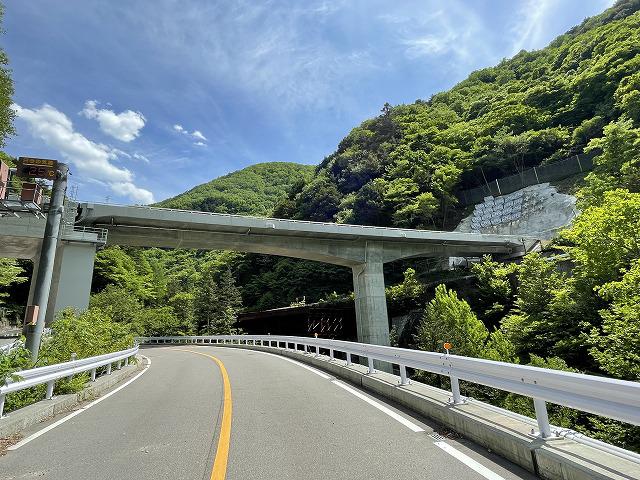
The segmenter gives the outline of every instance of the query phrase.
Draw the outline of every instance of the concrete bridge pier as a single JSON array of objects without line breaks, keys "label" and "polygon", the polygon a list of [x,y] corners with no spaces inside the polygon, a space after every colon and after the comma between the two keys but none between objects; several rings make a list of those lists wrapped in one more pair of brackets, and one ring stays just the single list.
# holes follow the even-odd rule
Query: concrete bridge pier
[{"label": "concrete bridge pier", "polygon": [[389,345],[389,329],[383,269],[383,248],[381,243],[367,242],[365,249],[365,263],[352,267],[358,342],[380,345]]},{"label": "concrete bridge pier", "polygon": [[[48,327],[53,322],[57,313],[67,307],[72,307],[77,310],[81,311],[88,308],[96,249],[96,243],[84,242],[62,241],[57,250],[45,322]],[[34,270],[30,286],[28,304],[32,304],[35,282],[37,276],[39,256],[32,258]]]}]

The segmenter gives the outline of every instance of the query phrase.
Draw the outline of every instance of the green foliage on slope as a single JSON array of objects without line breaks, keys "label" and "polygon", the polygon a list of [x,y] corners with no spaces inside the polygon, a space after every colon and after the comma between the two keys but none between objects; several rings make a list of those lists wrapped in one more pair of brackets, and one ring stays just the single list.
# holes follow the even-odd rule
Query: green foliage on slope
[{"label": "green foliage on slope", "polygon": [[156,206],[170,208],[249,215],[267,216],[271,214],[276,203],[284,199],[289,189],[298,182],[304,182],[310,179],[314,170],[313,166],[282,162],[269,162],[250,166],[197,186],[184,193],[158,203]]},{"label": "green foliage on slope", "polygon": [[313,179],[292,192],[288,199],[278,206],[277,214],[295,218],[367,224],[436,228],[451,226],[456,218],[456,190],[475,186],[492,179],[543,163],[549,163],[582,151],[591,139],[602,135],[602,127],[623,115],[637,121],[640,109],[640,3],[636,0],[623,0],[601,15],[587,20],[583,24],[560,36],[544,49],[531,52],[524,51],[496,66],[477,71],[448,91],[436,94],[427,101],[419,100],[412,104],[395,106],[385,105],[380,116],[365,121],[340,142],[336,151],[324,159]]}]

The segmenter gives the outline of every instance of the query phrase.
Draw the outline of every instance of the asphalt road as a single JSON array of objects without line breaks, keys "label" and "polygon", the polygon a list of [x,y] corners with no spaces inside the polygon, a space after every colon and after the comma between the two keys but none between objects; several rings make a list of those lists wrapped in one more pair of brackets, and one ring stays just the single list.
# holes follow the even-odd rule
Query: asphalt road
[{"label": "asphalt road", "polygon": [[[153,361],[146,373],[110,397],[0,458],[0,479],[48,478],[53,479],[203,479],[218,478],[237,479],[368,479],[506,480],[535,478],[523,470],[481,449],[453,440],[433,439],[431,425],[346,384],[274,355],[232,348],[182,346],[199,354],[172,347],[144,349],[144,354]],[[225,389],[221,370],[214,360],[202,354],[213,355],[222,362],[228,374],[231,390],[225,403]],[[228,447],[228,463],[221,476],[211,477],[215,458],[219,464]],[[223,415],[224,408],[230,408],[230,439],[226,438]],[[24,433],[25,438],[48,425],[41,424]]]}]

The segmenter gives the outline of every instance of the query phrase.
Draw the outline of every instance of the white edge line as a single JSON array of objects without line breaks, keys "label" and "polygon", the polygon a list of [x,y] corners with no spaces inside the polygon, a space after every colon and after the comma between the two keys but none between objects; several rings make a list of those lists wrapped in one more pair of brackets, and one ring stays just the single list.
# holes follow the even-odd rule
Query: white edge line
[{"label": "white edge line", "polygon": [[313,368],[295,360],[276,354],[270,352],[266,352],[258,350],[246,349],[255,352],[272,356],[299,366],[327,380],[332,378],[331,376],[324,373],[317,369]]},{"label": "white edge line", "polygon": [[445,442],[441,441],[437,441],[433,443],[447,453],[463,463],[473,470],[489,480],[505,480],[504,478],[478,462]]},{"label": "white edge line", "polygon": [[424,429],[380,403],[372,399],[342,382],[336,380],[332,380],[332,383],[338,386],[376,408],[397,421],[405,426],[414,432],[424,432]]},{"label": "white edge line", "polygon": [[142,371],[135,376],[118,387],[83,407],[77,410],[29,436],[23,439],[17,443],[7,448],[8,451],[16,450],[56,427],[62,424],[83,412],[121,390],[136,380],[146,372],[151,365],[151,361],[148,357],[141,355],[142,358],[146,359],[148,363]]}]

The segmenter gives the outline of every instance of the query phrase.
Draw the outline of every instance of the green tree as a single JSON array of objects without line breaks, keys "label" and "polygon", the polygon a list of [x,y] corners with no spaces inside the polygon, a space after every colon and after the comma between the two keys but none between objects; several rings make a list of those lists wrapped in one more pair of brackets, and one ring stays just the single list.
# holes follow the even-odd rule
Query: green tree
[{"label": "green tree", "polygon": [[607,283],[598,288],[598,293],[611,303],[608,307],[600,311],[603,321],[601,328],[594,328],[591,333],[591,341],[593,345],[591,353],[604,371],[616,377],[636,381],[640,380],[640,259],[635,259],[629,269],[625,271],[621,280]]},{"label": "green tree", "polygon": [[594,169],[586,178],[586,185],[578,192],[579,204],[583,208],[598,204],[603,201],[604,192],[617,188],[623,188],[635,192],[640,192],[640,129],[633,129],[630,120],[625,120],[609,124],[604,129],[603,137],[591,140],[588,147],[585,151],[603,151],[594,160]]},{"label": "green tree", "polygon": [[490,256],[485,255],[480,263],[473,264],[471,270],[476,277],[479,293],[477,300],[477,305],[481,309],[482,313],[481,317],[485,324],[494,325],[498,325],[499,321],[513,305],[515,291],[513,279],[513,275],[517,268],[516,264],[503,264],[492,260]]},{"label": "green tree", "polygon": [[242,305],[241,295],[235,284],[233,276],[229,269],[223,271],[219,283],[215,278],[215,269],[209,264],[202,272],[195,296],[195,309],[199,332],[213,334],[233,334],[233,325],[237,319],[237,315]]},{"label": "green tree", "polygon": [[142,302],[131,292],[127,289],[118,285],[111,284],[107,286],[104,290],[91,296],[89,304],[89,309],[96,309],[106,313],[114,321],[119,323],[130,324],[133,322],[137,314],[142,310],[143,306]]},{"label": "green tree", "polygon": [[0,258],[0,304],[4,303],[2,299],[8,297],[10,292],[5,291],[15,285],[26,282],[29,279],[24,275],[24,269],[18,264],[17,260],[9,258]]},{"label": "green tree", "polygon": [[586,334],[592,326],[593,316],[592,305],[578,287],[576,277],[569,277],[558,270],[555,262],[536,253],[530,253],[524,258],[517,271],[518,287],[517,297],[513,311],[503,319],[501,328],[516,348],[519,355],[525,359],[528,354],[545,355],[554,354],[586,366],[583,361],[586,356],[587,344]]},{"label": "green tree", "polygon": [[485,343],[489,334],[485,326],[477,318],[466,301],[459,299],[455,291],[447,289],[443,283],[436,287],[435,296],[427,305],[416,335],[416,344],[420,349],[430,351],[443,351],[443,343],[448,342],[453,345],[451,353],[473,357],[480,357],[484,349]]},{"label": "green tree", "polygon": [[576,264],[575,272],[578,277],[593,287],[618,279],[622,269],[629,268],[633,260],[640,258],[640,193],[631,193],[623,188],[604,192],[600,204],[586,208],[576,219],[571,227],[562,233],[562,237],[571,243],[566,248]]},{"label": "green tree", "polygon": [[44,365],[68,361],[72,352],[80,359],[126,349],[133,345],[133,338],[129,325],[114,322],[108,313],[94,308],[79,313],[69,308],[59,313],[56,319],[51,326],[53,333],[51,337],[43,342],[38,360],[38,364]]},{"label": "green tree", "polygon": [[168,306],[163,307],[145,308],[137,313],[132,327],[136,334],[143,336],[168,336],[187,335],[192,333],[193,326],[188,319],[176,315],[172,307]]},{"label": "green tree", "polygon": [[[10,70],[8,66],[9,61],[5,51],[0,48],[0,147],[4,147],[6,143],[6,139],[15,133],[13,122],[16,114],[12,106],[12,96],[14,93],[13,82],[10,75]],[[0,24],[4,16],[4,6],[0,4]]]}]

